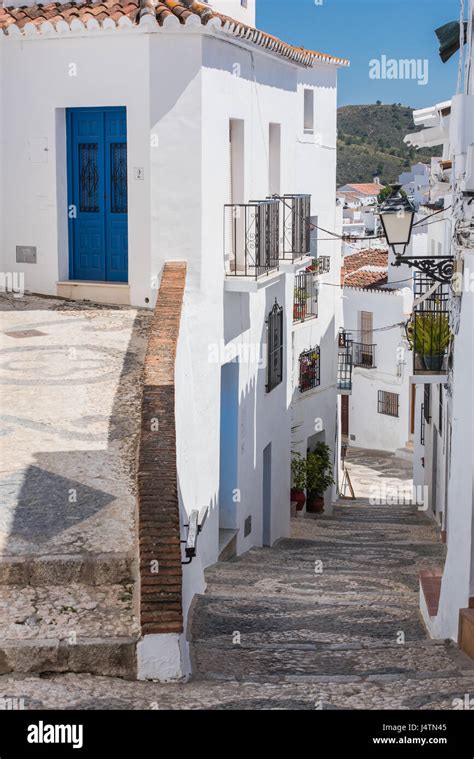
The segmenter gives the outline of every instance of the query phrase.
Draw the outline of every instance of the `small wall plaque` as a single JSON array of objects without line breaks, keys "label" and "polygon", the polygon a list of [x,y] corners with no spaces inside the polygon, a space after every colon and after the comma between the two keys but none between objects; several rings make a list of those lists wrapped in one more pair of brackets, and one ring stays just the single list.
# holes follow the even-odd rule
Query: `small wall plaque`
[{"label": "small wall plaque", "polygon": [[37,246],[16,246],[16,263],[24,263],[37,264]]}]

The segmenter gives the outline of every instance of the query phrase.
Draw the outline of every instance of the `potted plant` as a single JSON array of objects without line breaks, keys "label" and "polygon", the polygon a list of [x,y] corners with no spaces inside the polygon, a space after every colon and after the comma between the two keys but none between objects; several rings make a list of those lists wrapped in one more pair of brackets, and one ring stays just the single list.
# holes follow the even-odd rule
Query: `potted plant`
[{"label": "potted plant", "polygon": [[324,512],[324,492],[335,483],[332,473],[333,467],[331,456],[331,450],[327,444],[321,442],[317,443],[314,453],[308,453],[306,461],[306,484],[308,496],[307,501],[307,511],[310,513],[320,513]]},{"label": "potted plant", "polygon": [[306,460],[299,455],[295,453],[294,457],[291,464],[292,478],[293,486],[291,490],[291,501],[297,503],[297,510],[301,511],[304,507],[306,500],[305,490],[306,488]]},{"label": "potted plant", "polygon": [[310,297],[309,294],[305,288],[295,287],[294,292],[293,321],[297,321],[299,320],[303,321],[305,319],[307,310],[307,301]]},{"label": "potted plant", "polygon": [[411,347],[415,354],[421,361],[425,371],[438,372],[442,371],[445,354],[446,350],[450,343],[451,337],[448,314],[441,312],[431,311],[429,312],[415,314],[408,330],[408,337]]}]

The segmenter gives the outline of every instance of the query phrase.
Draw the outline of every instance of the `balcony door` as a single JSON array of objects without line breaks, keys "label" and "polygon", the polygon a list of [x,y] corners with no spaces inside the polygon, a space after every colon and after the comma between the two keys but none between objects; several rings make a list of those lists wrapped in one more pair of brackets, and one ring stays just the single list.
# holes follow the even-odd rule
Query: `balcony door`
[{"label": "balcony door", "polygon": [[67,109],[68,195],[69,221],[70,279],[92,281],[128,282],[128,221],[126,108],[115,108],[79,108]]}]

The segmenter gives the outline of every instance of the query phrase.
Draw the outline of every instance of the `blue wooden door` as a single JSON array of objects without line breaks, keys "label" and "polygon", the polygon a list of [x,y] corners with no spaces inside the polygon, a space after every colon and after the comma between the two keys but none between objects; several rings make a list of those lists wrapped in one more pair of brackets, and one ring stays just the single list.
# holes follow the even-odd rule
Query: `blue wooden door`
[{"label": "blue wooden door", "polygon": [[67,110],[69,236],[70,254],[70,279],[81,280],[121,282],[128,282],[128,218],[126,108],[84,108]]}]

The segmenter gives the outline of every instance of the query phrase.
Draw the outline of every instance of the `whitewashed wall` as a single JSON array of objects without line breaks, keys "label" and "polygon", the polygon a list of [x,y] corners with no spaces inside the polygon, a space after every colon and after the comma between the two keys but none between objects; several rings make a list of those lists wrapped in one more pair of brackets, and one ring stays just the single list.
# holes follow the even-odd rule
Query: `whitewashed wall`
[{"label": "whitewashed wall", "polygon": [[[408,350],[403,328],[398,327],[389,331],[374,331],[380,328],[404,322],[408,319],[410,307],[410,296],[409,291],[364,290],[352,288],[345,288],[343,301],[344,321],[345,328],[352,333],[355,342],[360,342],[359,312],[364,311],[373,312],[374,343],[376,347],[376,369],[355,368],[353,372],[353,387],[349,402],[349,423],[350,443],[357,447],[394,452],[398,449],[404,448],[410,436],[410,392],[409,383],[412,370],[412,353]],[[377,410],[378,390],[395,393],[400,395],[399,418],[379,414]],[[405,348],[404,358],[400,368],[401,376],[397,376],[397,365],[401,356],[399,350]]]},{"label": "whitewashed wall", "polygon": [[[9,221],[0,228],[0,241],[4,271],[24,271],[26,288],[39,293],[56,295],[56,281],[68,278],[67,195],[65,109],[69,107],[126,106],[127,112],[129,183],[129,271],[132,305],[146,306],[146,298],[151,299],[149,210],[150,206],[150,176],[147,170],[143,181],[133,180],[133,166],[149,167],[149,68],[148,37],[139,33],[118,31],[107,34],[97,33],[40,40],[7,38],[1,41],[3,64],[0,70],[1,113],[4,149],[1,174],[4,217]],[[37,246],[38,264],[15,264],[16,245]],[[45,139],[48,150],[40,158],[33,146],[39,138]]]}]

